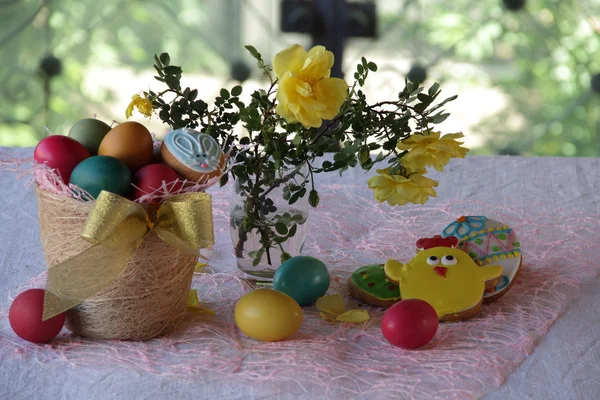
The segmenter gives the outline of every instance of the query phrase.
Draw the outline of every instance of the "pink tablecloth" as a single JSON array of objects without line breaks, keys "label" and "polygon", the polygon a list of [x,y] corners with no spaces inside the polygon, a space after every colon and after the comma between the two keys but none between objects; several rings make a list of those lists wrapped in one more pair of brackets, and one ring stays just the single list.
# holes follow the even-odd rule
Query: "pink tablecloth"
[{"label": "pink tablecloth", "polygon": [[[437,199],[424,206],[392,207],[375,203],[366,184],[367,176],[354,170],[340,178],[336,175],[320,176],[321,205],[309,218],[309,238],[304,252],[322,258],[329,266],[334,279],[330,292],[347,295],[345,283],[349,272],[362,264],[393,258],[405,261],[413,255],[415,239],[439,232],[446,224],[461,214],[484,215],[506,222],[519,233],[525,264],[516,284],[502,300],[486,308],[478,318],[467,322],[441,325],[435,340],[419,351],[404,351],[390,346],[379,333],[381,310],[369,309],[373,319],[364,325],[354,326],[325,323],[313,307],[305,308],[305,321],[300,331],[288,341],[262,344],[245,338],[232,323],[233,304],[248,288],[236,272],[230,248],[227,207],[229,188],[214,190],[217,242],[211,258],[211,273],[196,276],[195,285],[205,306],[217,312],[212,317],[192,313],[178,331],[166,338],[142,343],[126,343],[91,341],[70,336],[66,331],[52,345],[40,346],[24,343],[13,335],[5,318],[0,319],[0,354],[5,361],[0,369],[3,377],[16,377],[9,386],[7,379],[0,383],[2,398],[26,398],[32,390],[50,397],[75,397],[90,392],[96,398],[126,397],[143,399],[152,393],[177,398],[301,397],[360,398],[477,398],[489,393],[490,398],[555,398],[549,394],[562,390],[561,398],[583,398],[600,390],[597,378],[600,355],[598,326],[600,311],[567,308],[582,289],[587,294],[577,300],[584,303],[600,297],[598,285],[600,234],[599,160],[484,157],[453,162],[445,173],[435,175],[441,180]],[[42,285],[43,277],[35,278],[44,269],[36,224],[34,195],[5,173],[0,179],[9,206],[0,212],[3,245],[2,268],[8,278],[2,286],[4,311],[24,284]],[[566,308],[568,313],[560,319],[572,322],[547,336],[551,345],[536,345]],[[563,370],[558,384],[547,371]],[[32,150],[11,150],[12,156],[27,155]],[[356,301],[346,297],[348,307],[358,306]],[[555,345],[558,336],[567,340]]]}]

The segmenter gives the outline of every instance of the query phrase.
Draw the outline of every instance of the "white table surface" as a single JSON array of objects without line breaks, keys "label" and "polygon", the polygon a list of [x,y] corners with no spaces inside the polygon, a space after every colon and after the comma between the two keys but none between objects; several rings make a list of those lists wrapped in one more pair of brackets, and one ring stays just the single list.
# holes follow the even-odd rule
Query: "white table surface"
[{"label": "white table surface", "polygon": [[[23,360],[6,353],[5,349],[0,348],[0,399],[112,399],[116,398],[141,399],[254,398],[309,398],[320,397],[316,393],[286,392],[251,384],[179,380],[172,377],[162,377],[119,367],[109,371],[85,367],[75,367],[57,360],[45,363],[32,359]],[[504,202],[507,198],[513,203],[536,203],[548,209],[554,208],[597,216],[600,224],[600,159],[495,157],[469,157],[465,160],[453,160],[440,180],[437,197],[432,203],[449,199]],[[485,399],[600,399],[600,282],[597,276],[580,288],[563,313],[533,351],[503,385],[488,394]],[[5,310],[9,307],[8,291],[14,292],[21,285],[44,270],[42,250],[39,241],[36,201],[32,188],[25,188],[13,173],[0,171],[0,277],[0,309]],[[32,149],[0,148],[0,152],[13,157],[31,157]],[[350,172],[340,181],[338,177],[319,176],[321,180],[335,180],[340,183],[358,178],[365,180],[362,171]],[[475,169],[478,176],[477,182],[467,177]],[[481,182],[488,182],[489,191],[480,191]],[[600,261],[600,238],[598,254]]]}]

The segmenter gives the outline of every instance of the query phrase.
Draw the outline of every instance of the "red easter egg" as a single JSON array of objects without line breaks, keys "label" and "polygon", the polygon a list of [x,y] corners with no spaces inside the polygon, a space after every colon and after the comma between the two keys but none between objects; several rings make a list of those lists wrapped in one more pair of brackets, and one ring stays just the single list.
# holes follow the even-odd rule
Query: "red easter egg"
[{"label": "red easter egg", "polygon": [[69,183],[71,173],[76,166],[82,161],[91,156],[84,146],[75,140],[69,137],[60,135],[51,135],[41,140],[36,147],[34,151],[34,161],[40,164],[46,164],[57,171],[65,184]]},{"label": "red easter egg", "polygon": [[423,346],[430,342],[436,334],[439,323],[437,314],[434,308],[428,303],[422,300],[416,299],[408,299],[399,302],[391,306],[385,313],[382,319],[381,325],[381,329],[384,336],[392,345],[405,349],[415,349]]},{"label": "red easter egg", "polygon": [[19,294],[14,300],[9,310],[9,321],[12,329],[22,339],[35,343],[44,343],[48,342],[58,335],[62,328],[65,322],[65,313],[59,314],[45,321],[42,321],[44,298],[45,289],[30,289]]},{"label": "red easter egg", "polygon": [[[147,194],[151,194],[163,186],[164,181],[169,192],[170,193],[175,193],[182,188],[182,180],[176,172],[171,168],[162,164],[149,164],[139,169],[132,177],[132,185],[134,185],[132,192],[131,198],[135,200]],[[165,194],[161,190],[158,194]],[[178,180],[178,182],[172,183]]]}]

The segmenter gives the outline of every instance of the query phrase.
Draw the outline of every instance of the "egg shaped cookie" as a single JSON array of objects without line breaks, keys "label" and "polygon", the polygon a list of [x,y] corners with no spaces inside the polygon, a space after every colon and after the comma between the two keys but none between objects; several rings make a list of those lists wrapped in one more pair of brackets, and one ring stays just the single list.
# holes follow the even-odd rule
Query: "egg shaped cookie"
[{"label": "egg shaped cookie", "polygon": [[198,132],[194,130],[186,128],[182,128],[171,132],[166,135],[162,143],[161,150],[161,154],[163,161],[180,175],[188,180],[200,183],[206,183],[211,179],[221,175],[226,163],[226,158],[219,145],[215,139],[207,134]]},{"label": "egg shaped cookie", "polygon": [[491,288],[486,288],[484,299],[485,304],[492,302],[503,296],[512,286],[522,264],[521,249],[519,240],[513,229],[498,221],[482,216],[462,216],[442,230],[442,236],[446,237],[453,236],[457,237],[460,241],[458,248],[467,253],[481,267],[493,264],[502,266],[503,274],[497,285]]}]

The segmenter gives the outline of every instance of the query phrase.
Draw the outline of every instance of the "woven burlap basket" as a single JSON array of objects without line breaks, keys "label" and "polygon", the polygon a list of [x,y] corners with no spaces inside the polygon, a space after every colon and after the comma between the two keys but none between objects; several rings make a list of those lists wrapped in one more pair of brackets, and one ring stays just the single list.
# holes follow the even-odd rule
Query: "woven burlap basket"
[{"label": "woven burlap basket", "polygon": [[[151,231],[146,237],[129,261],[124,270],[107,288],[67,312],[66,327],[74,334],[92,338],[127,340],[144,340],[163,335],[172,331],[181,320],[186,310],[188,296],[197,256],[178,252],[176,248],[160,240],[155,233]],[[94,205],[92,201],[87,202],[45,192],[37,188],[38,208],[41,238],[48,269],[89,248],[91,244],[80,236],[87,218]]]}]

